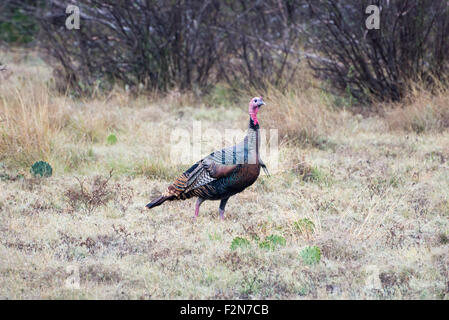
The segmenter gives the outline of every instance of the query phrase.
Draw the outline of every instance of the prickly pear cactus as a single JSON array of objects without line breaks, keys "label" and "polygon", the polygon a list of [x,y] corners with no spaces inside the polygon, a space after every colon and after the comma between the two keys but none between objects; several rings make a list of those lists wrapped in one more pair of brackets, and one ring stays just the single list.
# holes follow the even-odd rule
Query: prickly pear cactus
[{"label": "prickly pear cactus", "polygon": [[52,167],[46,162],[42,161],[38,161],[33,164],[30,170],[31,174],[35,175],[33,176],[50,177],[52,174]]},{"label": "prickly pear cactus", "polygon": [[115,134],[110,134],[107,138],[107,143],[111,145],[116,144],[117,142],[117,138]]}]

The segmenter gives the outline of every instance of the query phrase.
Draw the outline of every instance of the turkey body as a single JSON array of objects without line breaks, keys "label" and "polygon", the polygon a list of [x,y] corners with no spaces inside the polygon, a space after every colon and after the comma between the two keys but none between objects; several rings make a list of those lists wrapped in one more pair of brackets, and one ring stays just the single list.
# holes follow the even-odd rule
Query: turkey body
[{"label": "turkey body", "polygon": [[[260,166],[258,162],[257,164],[238,164],[230,175],[212,181],[189,191],[180,193],[177,197],[173,198],[173,200],[183,200],[195,197],[199,197],[206,200],[219,200],[226,199],[242,191],[253,184],[257,179],[260,173]],[[182,183],[188,176],[190,171],[195,169],[201,163],[197,163],[188,170],[180,177],[177,180],[173,185],[178,184],[182,189]]]},{"label": "turkey body", "polygon": [[[165,191],[160,197],[146,206],[151,208],[162,203],[167,200],[185,200],[193,197],[197,197],[207,200],[219,200],[226,199],[233,195],[242,191],[254,183],[258,178],[260,171],[259,146],[259,128],[250,121],[248,132],[245,138],[240,144],[214,152],[196,163],[176,179]],[[215,172],[210,168],[211,164],[216,168]]]},{"label": "turkey body", "polygon": [[[227,202],[230,197],[242,191],[253,184],[259,176],[261,166],[268,173],[265,166],[261,160],[259,154],[260,137],[259,134],[259,125],[254,113],[250,119],[247,134],[241,143],[212,153],[199,161],[192,166],[177,178],[161,195],[145,206],[150,209],[160,205],[166,201],[181,200],[185,200],[194,197],[198,198],[195,211],[195,216],[198,216],[199,207],[204,200],[221,200],[219,209],[220,217],[223,218],[224,210]],[[261,98],[254,98],[254,104],[250,104],[250,110],[257,110],[264,103]]]}]

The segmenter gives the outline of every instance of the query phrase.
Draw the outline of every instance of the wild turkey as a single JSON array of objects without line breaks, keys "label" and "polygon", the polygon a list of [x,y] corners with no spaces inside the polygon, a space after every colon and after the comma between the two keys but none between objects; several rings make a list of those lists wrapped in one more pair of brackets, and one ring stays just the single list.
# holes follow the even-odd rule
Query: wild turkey
[{"label": "wild turkey", "polygon": [[254,183],[258,177],[260,172],[260,167],[262,167],[268,175],[268,170],[261,160],[259,153],[260,140],[259,133],[259,123],[257,118],[257,114],[261,106],[265,104],[262,97],[254,97],[249,104],[249,113],[250,117],[247,135],[241,143],[212,153],[195,164],[175,180],[175,182],[169,186],[161,196],[145,206],[150,209],[160,205],[168,200],[184,200],[194,197],[198,197],[195,210],[195,218],[198,216],[199,208],[203,201],[208,200],[221,200],[219,207],[219,215],[222,220],[224,217],[224,212],[226,204],[230,197],[242,191]]}]

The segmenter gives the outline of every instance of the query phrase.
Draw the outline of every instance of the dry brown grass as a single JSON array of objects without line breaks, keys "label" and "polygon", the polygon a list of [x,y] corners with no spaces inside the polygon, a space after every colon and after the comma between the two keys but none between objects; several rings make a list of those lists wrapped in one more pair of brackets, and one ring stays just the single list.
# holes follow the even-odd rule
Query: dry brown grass
[{"label": "dry brown grass", "polygon": [[[285,95],[271,88],[266,98],[267,106],[260,111],[261,128],[278,128],[288,140],[323,139],[329,142],[322,144],[280,143],[280,169],[270,177],[261,176],[255,184],[229,201],[223,222],[218,219],[218,202],[204,202],[198,220],[193,222],[194,200],[167,203],[151,211],[144,210],[145,203],[162,192],[183,167],[169,162],[170,132],[175,128],[191,129],[192,121],[201,121],[202,129],[247,128],[247,101],[236,106],[220,107],[198,104],[191,95],[173,94],[163,100],[155,96],[133,98],[123,91],[117,90],[107,97],[81,101],[58,95],[43,84],[47,68],[30,69],[27,62],[11,62],[11,68],[30,79],[31,83],[17,81],[2,84],[1,116],[8,112],[8,120],[0,123],[0,298],[87,299],[163,299],[174,298],[197,299],[266,299],[449,299],[449,229],[449,135],[434,129],[417,133],[390,126],[388,118],[355,116],[343,111],[332,110],[329,97],[306,85]],[[29,162],[46,158],[55,169],[52,177],[47,179],[30,178]],[[92,211],[83,209],[95,195],[99,182],[97,176],[107,177],[112,168],[115,173],[107,185],[111,188]],[[299,254],[308,246],[317,246],[321,252],[321,262],[310,265]],[[286,244],[267,249],[259,243],[274,235],[283,237]],[[66,285],[72,268],[78,270],[80,281],[79,290]],[[238,237],[247,239],[249,245],[233,250],[230,245]],[[117,144],[107,144],[106,137],[112,130],[117,137]],[[438,105],[448,99],[442,94],[434,98],[423,96],[423,101],[439,100]],[[76,178],[87,183],[83,194]],[[28,118],[30,111],[41,115]]]},{"label": "dry brown grass", "polygon": [[278,128],[280,136],[284,139],[302,143],[309,143],[314,144],[328,136],[331,131],[335,127],[339,116],[337,112],[333,111],[324,99],[322,95],[319,94],[318,89],[309,88],[303,91],[303,88],[291,88],[286,93],[272,87],[266,91],[268,107],[263,112],[268,126],[272,128]]},{"label": "dry brown grass", "polygon": [[46,85],[42,82],[35,79],[22,79],[15,83],[8,82],[0,84],[0,152],[5,155],[10,159],[28,165],[33,158],[42,158],[47,159],[51,150],[52,138],[58,135],[62,127],[66,124],[69,119],[68,111],[66,107],[66,99],[58,97],[53,100]]},{"label": "dry brown grass", "polygon": [[388,125],[391,130],[402,130],[419,133],[430,131],[437,132],[443,132],[449,128],[449,94],[441,85],[440,89],[435,89],[435,92],[431,93],[416,85],[405,102],[393,106],[389,106],[385,111],[385,118]]}]

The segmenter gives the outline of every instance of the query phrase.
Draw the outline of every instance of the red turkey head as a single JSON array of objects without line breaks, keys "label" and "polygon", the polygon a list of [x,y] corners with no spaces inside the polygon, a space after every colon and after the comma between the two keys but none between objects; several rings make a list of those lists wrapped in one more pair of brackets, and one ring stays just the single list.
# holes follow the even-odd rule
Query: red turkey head
[{"label": "red turkey head", "polygon": [[257,125],[258,123],[257,114],[261,106],[265,104],[263,100],[262,96],[258,97],[254,97],[249,103],[249,114],[251,118],[253,121],[254,125]]}]

